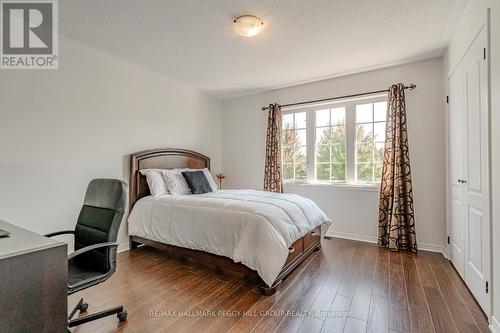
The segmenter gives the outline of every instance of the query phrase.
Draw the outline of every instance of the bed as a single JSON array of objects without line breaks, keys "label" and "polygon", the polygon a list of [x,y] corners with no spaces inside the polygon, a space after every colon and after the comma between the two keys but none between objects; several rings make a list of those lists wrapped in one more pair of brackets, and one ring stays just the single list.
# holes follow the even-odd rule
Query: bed
[{"label": "bed", "polygon": [[205,194],[174,196],[170,195],[151,196],[146,180],[140,171],[144,169],[173,169],[182,168],[197,169],[210,168],[210,159],[202,154],[188,150],[167,148],[139,152],[131,155],[130,183],[129,226],[130,247],[132,250],[143,244],[163,250],[176,257],[195,259],[200,262],[242,274],[247,278],[258,281],[264,294],[269,295],[275,293],[282,280],[314,251],[320,249],[322,236],[330,224],[328,217],[310,200],[294,194],[282,194],[251,190],[221,190]]}]

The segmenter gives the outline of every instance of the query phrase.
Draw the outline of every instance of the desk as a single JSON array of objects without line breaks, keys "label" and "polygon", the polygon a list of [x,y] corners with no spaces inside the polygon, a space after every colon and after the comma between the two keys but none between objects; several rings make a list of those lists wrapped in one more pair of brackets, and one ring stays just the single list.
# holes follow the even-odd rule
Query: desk
[{"label": "desk", "polygon": [[10,232],[10,237],[0,239],[0,331],[5,333],[24,332],[66,332],[67,318],[67,245],[18,227],[0,220],[0,229]]}]

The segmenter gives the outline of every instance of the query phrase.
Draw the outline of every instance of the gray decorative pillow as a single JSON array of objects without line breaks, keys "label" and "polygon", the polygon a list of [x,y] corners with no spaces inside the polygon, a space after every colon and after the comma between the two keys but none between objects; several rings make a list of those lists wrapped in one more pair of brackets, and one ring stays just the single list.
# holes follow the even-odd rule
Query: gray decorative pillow
[{"label": "gray decorative pillow", "polygon": [[212,192],[212,188],[206,177],[204,172],[201,170],[196,171],[188,171],[180,172],[185,179],[187,184],[190,189],[192,194],[201,194],[205,193]]}]

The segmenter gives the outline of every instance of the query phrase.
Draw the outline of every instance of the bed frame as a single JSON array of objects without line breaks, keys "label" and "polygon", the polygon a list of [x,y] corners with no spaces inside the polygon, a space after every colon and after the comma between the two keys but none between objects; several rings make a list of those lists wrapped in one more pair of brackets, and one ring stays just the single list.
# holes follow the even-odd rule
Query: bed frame
[{"label": "bed frame", "polygon": [[[317,227],[291,245],[289,249],[289,255],[281,271],[272,286],[267,286],[255,271],[240,263],[235,263],[232,259],[205,252],[170,245],[135,236],[129,236],[131,250],[135,249],[142,244],[163,250],[176,257],[193,259],[201,263],[212,265],[220,269],[224,269],[241,274],[246,278],[257,281],[261,286],[261,290],[264,295],[273,295],[283,280],[313,252],[321,248],[321,228]],[[143,151],[131,155],[131,163],[129,188],[129,210],[131,210],[137,200],[150,194],[146,179],[139,171],[143,169],[204,168],[210,169],[210,159],[206,156],[193,151],[181,149],[166,148]]]}]

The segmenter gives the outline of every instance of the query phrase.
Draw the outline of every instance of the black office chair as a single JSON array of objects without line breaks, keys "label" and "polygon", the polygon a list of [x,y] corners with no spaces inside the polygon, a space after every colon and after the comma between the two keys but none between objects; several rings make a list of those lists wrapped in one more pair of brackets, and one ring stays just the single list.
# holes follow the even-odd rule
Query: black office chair
[{"label": "black office chair", "polygon": [[[68,256],[68,295],[98,284],[108,279],[116,271],[117,234],[125,211],[127,196],[127,187],[123,181],[112,179],[95,179],[89,183],[86,193],[83,206],[81,210],[74,230],[55,232],[45,236],[50,237],[66,234],[74,234],[74,252]],[[108,316],[116,314],[120,322],[127,320],[127,313],[121,305],[111,309],[73,319],[77,311],[87,312],[88,304],[81,298],[68,317],[68,332],[71,332],[69,328]]]}]

